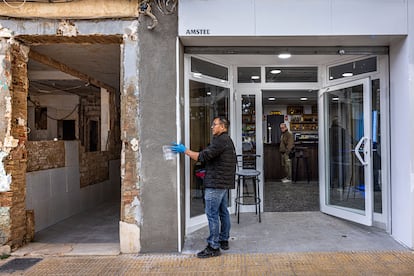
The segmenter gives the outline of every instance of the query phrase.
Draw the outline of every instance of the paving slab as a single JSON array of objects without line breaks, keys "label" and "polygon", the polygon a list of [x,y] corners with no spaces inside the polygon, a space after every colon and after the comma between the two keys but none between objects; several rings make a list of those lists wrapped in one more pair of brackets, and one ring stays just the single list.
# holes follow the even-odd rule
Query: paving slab
[{"label": "paving slab", "polygon": [[80,256],[72,257],[64,256],[46,257],[32,266],[23,270],[12,270],[19,275],[348,275],[414,275],[414,253],[410,251],[371,251],[369,252],[308,252],[274,253],[236,254],[225,253],[218,257],[204,259],[200,259],[193,255],[181,254],[154,254],[106,256]]}]

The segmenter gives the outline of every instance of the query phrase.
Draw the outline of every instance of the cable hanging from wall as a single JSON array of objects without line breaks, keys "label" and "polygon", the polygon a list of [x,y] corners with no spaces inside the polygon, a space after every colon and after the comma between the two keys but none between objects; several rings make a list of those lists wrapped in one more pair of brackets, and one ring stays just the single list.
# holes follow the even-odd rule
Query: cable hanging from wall
[{"label": "cable hanging from wall", "polygon": [[152,19],[152,24],[147,26],[148,29],[151,30],[155,28],[158,24],[158,20],[154,14],[152,13],[152,9],[151,4],[154,2],[160,12],[165,15],[169,15],[175,12],[178,2],[178,0],[141,0],[138,6],[138,10],[139,14],[142,14],[148,16]]},{"label": "cable hanging from wall", "polygon": [[[62,3],[71,2],[74,0],[2,0],[8,7],[16,9],[22,8],[27,2],[47,3]],[[21,3],[17,5],[12,5],[11,3]]]},{"label": "cable hanging from wall", "polygon": [[[51,116],[46,113],[46,117],[48,117],[50,119],[57,121],[64,120],[71,116],[77,109],[80,105],[81,104],[77,104],[70,113],[66,115],[61,118],[55,118]],[[38,108],[42,106],[38,103],[32,100],[29,95],[29,97],[26,99],[30,102],[36,107]]]},{"label": "cable hanging from wall", "polygon": [[[33,81],[32,80],[31,85],[34,89],[35,87],[36,92],[45,93],[49,93],[58,92],[74,90],[89,86],[89,84],[73,86],[73,87],[64,88],[58,89],[54,89],[48,90],[42,89],[39,87],[33,84],[35,82]],[[46,85],[43,83],[38,83],[40,84],[44,86]]]},{"label": "cable hanging from wall", "polygon": [[[3,0],[4,3],[9,7],[14,9],[18,9],[22,7],[26,4],[27,0],[23,0],[23,2],[17,5],[13,5],[8,2],[11,2],[11,1]],[[16,2],[17,1],[13,1],[12,2]]]}]

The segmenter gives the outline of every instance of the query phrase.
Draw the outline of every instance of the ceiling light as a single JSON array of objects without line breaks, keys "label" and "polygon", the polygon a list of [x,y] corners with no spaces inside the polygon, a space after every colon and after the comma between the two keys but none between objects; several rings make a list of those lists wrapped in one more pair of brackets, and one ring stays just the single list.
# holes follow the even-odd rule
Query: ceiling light
[{"label": "ceiling light", "polygon": [[333,97],[332,100],[334,101],[338,101],[339,99],[339,97]]},{"label": "ceiling light", "polygon": [[210,92],[205,93],[209,96],[213,93]]},{"label": "ceiling light", "polygon": [[277,99],[274,97],[269,97],[268,100],[271,101],[275,101]]},{"label": "ceiling light", "polygon": [[277,69],[274,69],[269,72],[272,74],[277,74],[281,73],[281,70]]},{"label": "ceiling light", "polygon": [[253,80],[257,80],[260,79],[260,76],[259,76],[253,75],[255,76],[251,76],[252,81]]},{"label": "ceiling light", "polygon": [[200,73],[194,73],[193,76],[197,78],[201,78],[202,74]]},{"label": "ceiling light", "polygon": [[300,100],[303,101],[307,101],[309,99],[306,97],[301,97]]},{"label": "ceiling light", "polygon": [[333,78],[333,76],[330,76],[329,79],[332,80]]},{"label": "ceiling light", "polygon": [[353,73],[351,72],[346,72],[341,75],[344,77],[349,77],[353,76]]},{"label": "ceiling light", "polygon": [[287,59],[291,57],[291,54],[289,53],[282,53],[277,56],[281,59]]}]

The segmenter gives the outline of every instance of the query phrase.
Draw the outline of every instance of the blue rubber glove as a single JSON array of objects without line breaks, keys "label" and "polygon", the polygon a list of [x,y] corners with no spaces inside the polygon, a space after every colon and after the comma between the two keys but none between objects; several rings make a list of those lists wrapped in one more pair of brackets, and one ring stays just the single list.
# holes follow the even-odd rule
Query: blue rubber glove
[{"label": "blue rubber glove", "polygon": [[184,153],[186,151],[186,147],[182,144],[173,143],[173,146],[171,148],[172,152],[177,153]]}]

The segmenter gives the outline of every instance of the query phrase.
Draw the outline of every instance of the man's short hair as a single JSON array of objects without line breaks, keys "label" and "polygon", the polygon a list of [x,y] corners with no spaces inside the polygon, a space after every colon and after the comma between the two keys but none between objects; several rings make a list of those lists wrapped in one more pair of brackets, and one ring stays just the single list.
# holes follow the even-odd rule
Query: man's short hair
[{"label": "man's short hair", "polygon": [[224,128],[228,129],[230,125],[230,123],[228,119],[224,117],[222,117],[220,116],[215,118],[219,119],[220,123],[224,125]]}]

